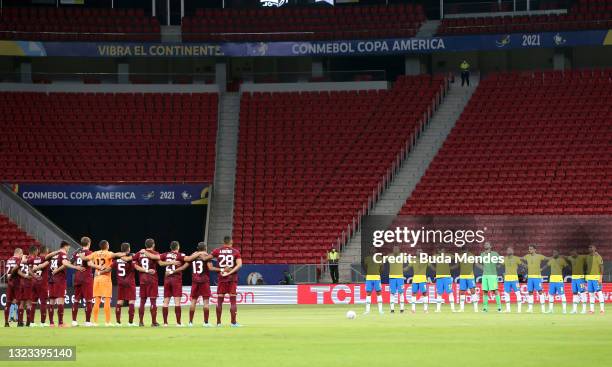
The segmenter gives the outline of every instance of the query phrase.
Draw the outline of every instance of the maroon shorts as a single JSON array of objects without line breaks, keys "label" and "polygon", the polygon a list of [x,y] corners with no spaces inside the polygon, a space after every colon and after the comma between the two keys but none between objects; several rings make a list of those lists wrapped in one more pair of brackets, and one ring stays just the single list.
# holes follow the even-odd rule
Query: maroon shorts
[{"label": "maroon shorts", "polygon": [[17,284],[10,284],[10,282],[7,286],[6,291],[6,303],[7,305],[11,303],[15,300],[18,300],[20,295],[19,289],[19,285]]},{"label": "maroon shorts", "polygon": [[141,299],[153,298],[157,298],[158,296],[158,286],[156,282],[150,282],[144,281],[146,282],[141,282],[140,286],[139,293]]},{"label": "maroon shorts", "polygon": [[175,297],[182,297],[182,276],[178,275],[179,276],[169,276],[164,279],[164,298]]},{"label": "maroon shorts", "polygon": [[33,295],[33,289],[31,283],[29,285],[24,287],[25,286],[20,287],[18,296],[18,300],[21,301],[29,301],[32,299]]},{"label": "maroon shorts", "polygon": [[93,296],[93,283],[82,283],[80,284],[75,284],[74,287],[74,295],[77,301],[78,300],[92,301],[94,297]]},{"label": "maroon shorts", "polygon": [[117,300],[125,300],[132,301],[136,299],[136,289],[135,285],[129,285],[125,286],[123,285],[119,285],[118,287],[118,291]]},{"label": "maroon shorts", "polygon": [[236,294],[237,290],[237,282],[219,282],[217,289],[217,294]]},{"label": "maroon shorts", "polygon": [[50,283],[49,296],[50,299],[53,299],[64,298],[66,294],[66,283],[64,282],[53,282],[55,283]]},{"label": "maroon shorts", "polygon": [[209,299],[211,295],[210,285],[207,281],[206,283],[192,283],[191,293],[190,295],[192,300],[198,300],[200,296],[204,299]]},{"label": "maroon shorts", "polygon": [[48,287],[48,283],[38,282],[34,282],[32,289],[32,301],[36,301],[41,300],[41,302],[46,302],[47,299],[49,295]]}]

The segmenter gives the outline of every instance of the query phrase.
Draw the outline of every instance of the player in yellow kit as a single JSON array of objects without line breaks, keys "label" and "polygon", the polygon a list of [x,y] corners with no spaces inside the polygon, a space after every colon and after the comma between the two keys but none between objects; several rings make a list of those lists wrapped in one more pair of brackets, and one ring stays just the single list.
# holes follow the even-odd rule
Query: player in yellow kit
[{"label": "player in yellow kit", "polygon": [[548,312],[551,313],[554,311],[554,304],[555,296],[559,295],[562,302],[562,312],[566,314],[566,298],[564,288],[563,273],[563,269],[569,265],[569,264],[564,257],[560,256],[558,250],[553,250],[553,257],[548,258],[547,265],[550,269],[549,284],[549,308]]},{"label": "player in yellow kit", "polygon": [[569,257],[566,258],[571,265],[572,271],[572,296],[573,294],[572,302],[573,304],[571,313],[573,314],[577,313],[577,308],[579,303],[582,303],[582,309],[581,313],[586,313],[587,297],[585,276],[586,264],[586,255],[582,254],[579,254],[577,249],[573,249]]},{"label": "player in yellow kit", "polygon": [[371,305],[372,298],[376,295],[378,309],[380,314],[384,314],[383,309],[381,278],[382,262],[375,262],[373,256],[375,252],[373,247],[364,260],[364,266],[366,273],[366,282],[365,286],[366,290],[366,310],[364,314],[369,314]]},{"label": "player in yellow kit", "polygon": [[523,301],[522,294],[521,296],[518,274],[518,269],[521,264],[522,260],[520,257],[514,255],[513,248],[508,246],[504,260],[504,299],[506,306],[506,312],[511,312],[511,305],[510,292],[514,292],[517,304],[517,312],[520,313]]},{"label": "player in yellow kit", "polygon": [[93,295],[95,299],[93,311],[93,325],[97,325],[98,320],[99,308],[101,301],[104,300],[105,326],[112,326],[111,321],[112,280],[111,278],[112,264],[114,259],[126,256],[126,253],[115,253],[108,251],[109,247],[108,241],[102,240],[99,244],[100,250],[94,252],[87,256],[80,256],[84,260],[91,261],[95,270]]},{"label": "player in yellow kit", "polygon": [[[450,264],[443,262],[438,262],[431,267],[435,270],[436,284],[436,291],[437,295],[436,302],[436,308],[435,312],[441,312],[441,306],[443,302],[443,296],[445,293],[448,294],[449,303],[451,307],[451,311],[455,313],[454,294],[453,296],[452,283],[453,281],[450,270]],[[442,249],[438,254],[438,256],[451,256]]]},{"label": "player in yellow kit", "polygon": [[[459,270],[460,305],[459,312],[464,312],[465,303],[467,296],[470,296],[472,305],[473,303],[474,312],[478,312],[478,305],[479,301],[478,294],[476,291],[476,287],[474,271],[474,262],[465,261],[458,264]],[[463,253],[469,257],[474,256],[464,246]],[[455,265],[453,269],[458,268]]]},{"label": "player in yellow kit", "polygon": [[600,313],[605,313],[604,299],[601,284],[604,269],[603,264],[603,258],[597,253],[595,245],[589,245],[589,253],[586,258],[586,262],[587,268],[586,273],[587,289],[589,293],[590,303],[589,313],[594,313],[595,295],[599,299],[600,309]]},{"label": "player in yellow kit", "polygon": [[546,313],[545,304],[545,297],[541,294],[542,290],[542,274],[541,276],[542,263],[548,258],[538,253],[537,254],[535,245],[529,245],[529,253],[523,257],[523,261],[527,264],[528,288],[529,295],[528,296],[528,311],[526,312],[532,313],[535,296],[538,295],[541,306],[542,313]]},{"label": "player in yellow kit", "polygon": [[417,250],[417,257],[415,262],[408,265],[405,270],[412,268],[413,272],[411,294],[411,312],[416,313],[416,304],[419,292],[421,294],[424,312],[428,314],[429,294],[427,283],[427,270],[430,265],[426,262],[420,262],[420,255],[423,251],[420,249]]},{"label": "player in yellow kit", "polygon": [[[390,298],[390,312],[394,314],[395,308],[395,303],[399,302],[400,306],[400,313],[404,312],[405,305],[404,284],[404,276],[403,272],[404,264],[400,262],[401,263],[389,263],[389,276]],[[400,254],[399,246],[393,246],[393,253],[394,257]]]}]

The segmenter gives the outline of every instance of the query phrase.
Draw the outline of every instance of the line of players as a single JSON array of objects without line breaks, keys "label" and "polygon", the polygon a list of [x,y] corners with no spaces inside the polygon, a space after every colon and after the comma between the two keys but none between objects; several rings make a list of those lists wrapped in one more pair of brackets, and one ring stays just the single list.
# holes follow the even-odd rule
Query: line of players
[{"label": "line of players", "polygon": [[[170,251],[161,254],[156,251],[154,239],[147,239],[142,250],[132,254],[129,242],[121,244],[121,252],[109,252],[109,243],[104,240],[99,243],[100,251],[91,252],[91,238],[83,237],[80,242],[80,248],[69,257],[70,243],[62,242],[58,250],[51,252],[44,246],[40,248],[32,246],[26,256],[20,248],[15,249],[14,255],[6,261],[7,301],[4,313],[5,327],[9,326],[9,310],[12,303],[18,303],[18,326],[38,326],[35,322],[36,304],[40,306],[40,326],[55,326],[55,310],[57,310],[58,326],[64,327],[64,302],[67,285],[67,268],[75,269],[73,281],[74,293],[72,308],[72,326],[78,326],[77,316],[81,302],[85,303],[85,326],[97,326],[100,302],[104,302],[105,326],[115,326],[111,323],[112,271],[116,274],[118,290],[115,314],[117,326],[121,326],[121,306],[128,304],[128,326],[134,326],[136,291],[135,273],[139,274],[140,291],[139,326],[144,326],[145,302],[149,300],[152,325],[157,328],[158,266],[164,269],[162,314],[164,327],[168,325],[168,313],[170,298],[174,299],[174,308],[177,326],[182,326],[181,319],[182,272],[191,266],[192,275],[191,301],[188,326],[192,326],[197,302],[201,296],[203,303],[204,327],[209,327],[210,271],[218,272],[216,316],[217,326],[221,327],[221,318],[225,295],[229,295],[231,320],[231,327],[238,327],[236,296],[239,269],[243,266],[240,252],[234,248],[230,237],[225,237],[223,246],[216,248],[208,255],[205,242],[199,243],[196,252],[188,256],[180,252],[180,247],[177,241],[170,242]],[[50,324],[46,323],[47,313]]]},{"label": "line of players", "polygon": [[[410,264],[390,263],[389,268],[390,309],[393,314],[398,303],[402,314],[405,308],[404,293],[404,273],[412,269],[412,292],[410,297],[411,311],[416,313],[416,303],[422,303],[426,314],[430,303],[427,270],[435,272],[436,302],[436,312],[440,312],[443,302],[443,295],[447,293],[452,313],[456,312],[454,295],[452,289],[453,278],[450,271],[459,269],[460,313],[464,311],[466,300],[470,299],[474,309],[478,313],[479,295],[476,288],[474,265],[482,270],[483,312],[488,312],[489,296],[494,297],[498,312],[503,312],[498,282],[498,268],[503,269],[505,312],[511,312],[511,293],[514,293],[517,301],[517,312],[521,312],[523,303],[527,302],[528,306],[527,312],[532,313],[535,297],[539,298],[542,313],[553,313],[555,296],[559,296],[562,304],[562,312],[566,313],[567,302],[564,287],[563,270],[571,267],[572,305],[571,313],[578,313],[578,305],[582,304],[581,313],[586,313],[588,293],[590,306],[589,313],[595,313],[595,299],[599,299],[600,313],[605,313],[605,301],[602,290],[603,258],[597,253],[595,245],[589,245],[587,254],[580,254],[578,249],[574,249],[569,256],[561,256],[557,250],[553,250],[551,258],[537,253],[535,245],[531,245],[526,255],[522,257],[516,256],[512,247],[507,248],[503,264],[491,262],[474,264],[468,262],[456,264],[415,262]],[[366,299],[365,314],[369,313],[371,304],[376,296],[379,311],[382,315],[381,274],[384,264],[375,262],[371,256],[363,260],[366,272]],[[528,294],[525,301],[520,291],[519,274],[524,272],[527,278],[527,286]],[[543,270],[550,268],[548,298],[542,291]],[[499,257],[499,253],[493,252],[490,243],[485,243],[481,256],[488,254]],[[399,247],[395,246],[392,252],[399,255]],[[545,304],[547,299],[549,303],[548,310]],[[444,250],[437,253],[444,256]]]}]

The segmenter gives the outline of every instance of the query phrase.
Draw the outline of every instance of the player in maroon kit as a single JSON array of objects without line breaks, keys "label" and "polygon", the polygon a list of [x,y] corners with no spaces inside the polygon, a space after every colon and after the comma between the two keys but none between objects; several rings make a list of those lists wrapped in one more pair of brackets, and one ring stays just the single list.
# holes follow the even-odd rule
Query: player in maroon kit
[{"label": "player in maroon kit", "polygon": [[35,246],[30,246],[28,256],[23,256],[17,273],[20,277],[20,286],[18,308],[18,327],[24,326],[24,312],[27,320],[25,325],[29,327],[31,322],[31,316],[33,280],[32,272],[30,262],[37,254],[38,248]]},{"label": "player in maroon kit", "polygon": [[213,257],[206,253],[207,248],[205,242],[200,242],[197,247],[197,251],[201,254],[191,262],[192,270],[192,275],[191,302],[189,314],[189,327],[193,326],[193,320],[196,308],[196,304],[201,296],[203,300],[204,327],[210,327],[209,320],[209,300],[211,295],[210,284],[210,271],[220,271],[220,269],[213,266],[212,262],[209,260]]},{"label": "player in maroon kit", "polygon": [[49,312],[50,326],[55,327],[54,318],[54,308],[57,304],[58,312],[58,327],[64,327],[63,319],[64,309],[64,300],[66,292],[66,268],[71,268],[81,272],[85,271],[85,268],[81,266],[72,265],[68,259],[68,253],[70,246],[69,242],[62,241],[60,245],[60,249],[49,254],[45,257],[50,260],[49,268],[51,272],[49,295]]},{"label": "player in maroon kit", "polygon": [[164,326],[167,327],[168,310],[170,299],[174,297],[174,308],[178,328],[182,326],[181,321],[181,307],[180,302],[182,294],[182,272],[189,266],[188,262],[192,261],[201,255],[200,251],[188,256],[180,252],[180,245],[178,241],[172,241],[170,244],[170,251],[160,255],[158,265],[165,267],[164,288],[164,297],[162,309],[163,313]]},{"label": "player in maroon kit", "polygon": [[34,318],[36,306],[36,302],[40,303],[41,322],[40,326],[44,327],[47,326],[46,322],[47,310],[48,288],[49,277],[48,276],[49,272],[47,268],[50,262],[46,258],[49,249],[45,246],[42,246],[39,250],[36,256],[30,258],[29,263],[32,267],[33,278],[32,297],[32,305],[30,318],[31,322],[30,326],[37,326],[34,322]]},{"label": "player in maroon kit", "polygon": [[93,252],[90,250],[91,240],[89,237],[82,237],[80,241],[81,248],[74,253],[72,257],[72,264],[76,266],[84,267],[86,270],[82,272],[76,272],[73,279],[74,291],[74,299],[72,305],[72,327],[78,326],[77,315],[78,317],[78,310],[82,300],[85,302],[85,311],[86,321],[85,326],[91,326],[91,317],[93,306],[93,273],[91,269],[92,264],[91,261],[86,261],[82,259],[82,256],[88,256]]},{"label": "player in maroon kit", "polygon": [[5,322],[5,327],[9,327],[9,316],[11,303],[18,300],[19,296],[20,284],[19,285],[20,278],[17,272],[20,266],[23,255],[23,252],[21,248],[16,248],[12,257],[7,260],[5,266],[5,275],[7,280],[6,297],[6,304],[4,312]]},{"label": "player in maroon kit", "polygon": [[217,292],[217,305],[216,309],[217,323],[217,327],[221,327],[221,320],[222,310],[225,294],[229,294],[230,303],[231,327],[240,327],[236,320],[237,308],[236,297],[238,278],[237,273],[242,266],[242,261],[240,253],[237,249],[233,248],[233,243],[230,237],[226,235],[223,246],[217,248],[212,251],[211,255],[217,262],[218,266],[221,270],[219,276]]},{"label": "player in maroon kit", "polygon": [[150,309],[153,327],[159,326],[156,320],[157,312],[158,283],[157,272],[157,260],[159,260],[159,253],[155,251],[155,242],[152,238],[145,241],[145,249],[135,254],[132,259],[135,268],[139,273],[140,289],[139,293],[140,297],[139,314],[139,326],[144,326],[143,320],[146,302],[148,298],[150,302]]},{"label": "player in maroon kit", "polygon": [[[136,292],[135,273],[135,266],[133,260],[133,255],[129,255],[121,258],[116,259],[113,263],[113,269],[117,277],[118,291],[117,300],[115,308],[116,320],[118,326],[121,326],[121,309],[125,301],[127,301],[129,309],[128,313],[129,317],[129,321],[128,326],[135,326],[134,321]],[[129,254],[130,252],[130,243],[121,243],[121,252]]]}]

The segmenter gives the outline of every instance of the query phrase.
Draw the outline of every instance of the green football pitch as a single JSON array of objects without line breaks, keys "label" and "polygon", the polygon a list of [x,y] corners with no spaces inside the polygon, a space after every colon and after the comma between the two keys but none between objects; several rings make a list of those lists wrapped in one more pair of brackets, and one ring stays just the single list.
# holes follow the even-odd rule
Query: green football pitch
[{"label": "green football pitch", "polygon": [[[238,318],[243,328],[228,328],[229,306],[224,308],[224,327],[206,329],[201,326],[202,312],[199,307],[194,328],[113,327],[51,329],[47,328],[2,328],[0,332],[1,345],[77,345],[77,361],[49,364],[75,366],[183,366],[221,364],[227,366],[437,366],[445,365],[494,366],[612,366],[612,316],[608,314],[583,315],[539,314],[471,313],[452,314],[447,308],[441,313],[400,313],[379,315],[374,306],[371,314],[362,316],[363,306],[239,306]],[[0,362],[4,366],[40,366],[41,362]],[[348,309],[356,310],[358,317],[353,320],[346,319],[345,314]],[[170,324],[174,324],[174,311],[170,308]],[[183,318],[188,317],[188,310],[183,308]],[[214,306],[211,310],[211,320],[214,316]],[[127,314],[124,308],[124,323]]]}]

